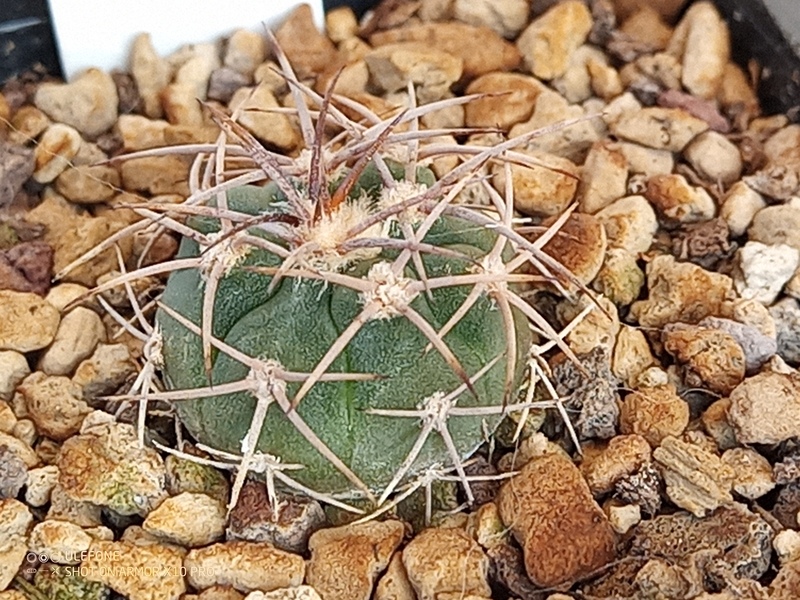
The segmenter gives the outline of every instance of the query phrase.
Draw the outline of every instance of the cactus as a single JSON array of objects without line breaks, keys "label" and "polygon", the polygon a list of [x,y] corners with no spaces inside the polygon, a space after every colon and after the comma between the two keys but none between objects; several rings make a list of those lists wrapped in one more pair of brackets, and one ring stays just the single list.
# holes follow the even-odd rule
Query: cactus
[{"label": "cactus", "polygon": [[[514,229],[513,188],[498,193],[479,171],[490,162],[535,164],[532,158],[516,151],[541,130],[489,147],[426,144],[429,139],[446,132],[419,130],[421,115],[474,99],[456,98],[417,107],[409,86],[410,107],[392,119],[382,119],[352,100],[346,106],[363,117],[355,121],[336,108],[331,91],[322,97],[298,81],[283,53],[275,50],[292,91],[306,148],[293,158],[268,151],[232,117],[206,106],[223,133],[219,144],[202,147],[197,161],[191,195],[184,204],[134,208],[149,219],[128,229],[173,230],[183,236],[177,258],[128,273],[97,288],[95,294],[142,276],[170,274],[153,327],[147,325],[146,365],[127,399],[173,401],[182,424],[213,457],[208,463],[238,468],[232,504],[249,470],[265,473],[272,500],[278,483],[355,511],[351,499],[365,498],[374,506],[385,506],[390,497],[449,474],[461,482],[468,500],[472,499],[465,462],[510,411],[523,411],[533,404],[518,393],[531,362],[532,331],[571,354],[555,330],[521,296],[522,287],[540,279],[558,287],[572,279],[563,267],[540,248],[557,231],[565,215],[533,241]],[[490,206],[473,207],[455,202],[468,183],[482,186],[492,201]],[[422,161],[452,153],[463,161],[438,179]],[[230,155],[250,158],[252,168],[229,175],[224,168]],[[152,386],[160,369],[167,391]]]}]

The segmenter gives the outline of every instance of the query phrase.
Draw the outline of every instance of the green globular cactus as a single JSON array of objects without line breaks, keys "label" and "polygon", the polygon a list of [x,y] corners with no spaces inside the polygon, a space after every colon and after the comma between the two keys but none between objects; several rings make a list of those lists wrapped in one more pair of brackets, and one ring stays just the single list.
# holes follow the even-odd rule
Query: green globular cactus
[{"label": "green globular cactus", "polygon": [[[322,97],[300,83],[278,47],[276,53],[292,92],[306,148],[293,158],[269,151],[231,117],[207,106],[228,141],[207,147],[196,159],[190,197],[181,205],[149,205],[144,212],[156,234],[167,228],[183,236],[178,256],[169,262],[146,267],[103,285],[96,293],[145,275],[170,274],[145,351],[146,365],[128,398],[172,401],[185,428],[216,459],[235,461],[238,472],[233,488],[233,505],[248,471],[264,472],[273,502],[276,481],[334,503],[361,497],[376,506],[445,474],[459,479],[469,501],[473,500],[464,462],[492,433],[506,413],[531,408],[530,396],[520,399],[520,387],[528,366],[534,333],[571,354],[555,330],[523,299],[521,286],[542,278],[560,287],[571,275],[540,247],[557,231],[561,219],[535,239],[514,230],[513,189],[496,190],[480,171],[490,163],[538,165],[530,156],[513,151],[540,133],[535,131],[490,147],[431,143],[438,135],[468,133],[472,130],[419,130],[420,116],[472,100],[466,96],[417,107],[410,87],[410,108],[386,121],[350,99],[346,107],[363,118],[350,118],[332,105],[332,93]],[[490,202],[486,207],[458,204],[459,193],[469,184],[481,186]],[[422,162],[451,154],[461,158],[457,167],[437,178]],[[168,390],[159,393],[152,384],[159,369]],[[243,157],[251,161],[249,169],[241,169]],[[237,168],[225,168],[232,156]]]}]

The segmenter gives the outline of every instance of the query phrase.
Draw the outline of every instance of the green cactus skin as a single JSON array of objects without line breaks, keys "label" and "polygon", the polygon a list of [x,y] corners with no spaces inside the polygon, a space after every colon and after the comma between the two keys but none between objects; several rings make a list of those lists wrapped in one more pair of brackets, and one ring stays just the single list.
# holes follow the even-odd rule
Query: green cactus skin
[{"label": "green cactus skin", "polygon": [[[425,350],[429,343],[419,330],[402,316],[370,320],[326,371],[379,374],[377,381],[317,382],[296,410],[317,435],[372,491],[379,492],[400,468],[421,432],[420,418],[368,414],[368,408],[416,410],[422,401],[438,392],[448,393],[463,383],[435,349]],[[263,249],[251,249],[244,259],[220,280],[214,305],[212,335],[252,357],[275,361],[288,370],[310,373],[344,329],[362,309],[364,303],[356,291],[325,281],[285,277],[270,291],[271,276],[246,270],[250,266],[278,267],[282,259]],[[499,406],[504,400],[507,343],[501,312],[485,293],[443,339],[471,377],[494,359],[500,359],[474,383],[475,397],[469,390],[459,395],[457,406]],[[354,485],[301,435],[275,403],[268,410],[256,450],[304,467],[290,474],[301,484],[330,495],[350,492]],[[251,393],[244,392],[177,402],[180,418],[194,438],[208,446],[239,455],[257,404]],[[163,336],[164,373],[170,388],[185,390],[208,386],[200,337],[162,310],[157,317]],[[453,217],[440,217],[422,241],[444,248],[451,248],[478,261],[490,251],[497,237],[492,231]],[[161,302],[200,326],[205,283],[199,269],[185,269],[171,274]],[[417,296],[410,305],[438,331],[467,298],[472,286],[442,287]],[[451,416],[446,423],[461,458],[469,456],[498,424],[499,414],[483,416]],[[263,188],[246,186],[228,192],[228,207],[251,215],[280,211],[284,199],[273,183]],[[430,435],[405,480],[432,466],[453,464],[441,436]],[[245,379],[249,368],[224,353],[214,351],[211,380],[214,385]],[[422,254],[428,279],[470,272],[474,265],[462,259]],[[523,366],[531,335],[524,316],[514,309],[517,355],[509,359]],[[374,168],[366,168],[348,201],[364,193],[374,200],[380,190],[380,180]],[[343,272],[363,277],[376,262],[393,260],[398,251],[383,249],[378,256],[353,261]],[[203,234],[218,230],[219,224],[211,219],[193,219],[190,224]],[[183,238],[179,257],[196,257],[201,249],[194,240]],[[418,181],[431,181],[431,171],[419,168]],[[420,275],[409,265],[404,276],[418,281]],[[292,398],[300,384],[288,384],[287,395]],[[393,175],[399,180],[402,168],[393,164]],[[517,368],[515,388],[523,373]]]}]

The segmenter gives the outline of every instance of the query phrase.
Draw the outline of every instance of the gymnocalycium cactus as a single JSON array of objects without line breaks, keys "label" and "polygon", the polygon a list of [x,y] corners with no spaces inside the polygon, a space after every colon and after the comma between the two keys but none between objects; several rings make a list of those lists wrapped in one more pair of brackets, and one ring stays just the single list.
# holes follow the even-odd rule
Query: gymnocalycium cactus
[{"label": "gymnocalycium cactus", "polygon": [[[284,76],[291,87],[306,148],[293,158],[268,151],[232,116],[207,106],[223,133],[218,144],[183,148],[196,154],[191,196],[181,205],[133,207],[148,219],[128,229],[172,230],[183,236],[177,258],[129,273],[98,288],[95,293],[145,275],[170,274],[146,348],[147,363],[128,398],[172,401],[185,428],[213,455],[239,463],[233,503],[248,471],[265,472],[273,500],[276,481],[330,502],[366,497],[377,507],[408,485],[452,472],[472,499],[464,462],[485,441],[506,413],[531,407],[530,397],[519,400],[519,389],[530,363],[532,330],[571,354],[552,327],[520,295],[520,286],[535,279],[566,282],[571,275],[541,248],[557,231],[565,216],[532,241],[515,231],[511,184],[501,194],[479,172],[489,162],[538,165],[530,156],[513,151],[541,130],[489,147],[427,143],[437,136],[474,130],[420,130],[419,116],[473,99],[467,96],[416,107],[411,85],[409,108],[390,119],[382,119],[360,104],[328,93],[323,97],[299,82],[284,55],[275,47]],[[468,184],[482,185],[492,202],[487,207],[456,204],[457,197]],[[423,162],[445,154],[458,156],[462,163],[438,179]],[[228,172],[230,158],[250,160],[249,169]],[[167,392],[151,386],[160,368]],[[337,105],[359,116],[350,119]]]}]

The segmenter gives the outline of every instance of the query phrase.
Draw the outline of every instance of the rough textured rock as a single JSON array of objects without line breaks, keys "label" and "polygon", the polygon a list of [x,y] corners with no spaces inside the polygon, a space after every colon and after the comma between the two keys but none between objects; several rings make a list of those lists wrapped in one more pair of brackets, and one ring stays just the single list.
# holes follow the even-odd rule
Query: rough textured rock
[{"label": "rough textured rock", "polygon": [[[157,507],[148,514],[142,525],[144,530],[169,542],[186,547],[196,547],[208,545],[222,538],[225,532],[226,520],[226,507],[224,503],[205,494],[185,492],[166,499]],[[187,515],[191,515],[191,519],[187,519]]]},{"label": "rough textured rock", "polygon": [[31,532],[28,544],[30,551],[47,556],[50,561],[61,564],[74,565],[80,563],[82,554],[88,551],[93,538],[79,526],[67,521],[53,520],[46,520],[34,526]]},{"label": "rough textured rock", "polygon": [[707,221],[714,216],[716,207],[712,198],[703,188],[691,186],[684,176],[675,174],[657,175],[648,179],[645,196],[656,209],[662,223],[669,225],[692,223]]},{"label": "rough textured rock", "polygon": [[0,444],[0,498],[16,498],[27,480],[27,466],[17,453],[5,445]]},{"label": "rough textured rock", "polygon": [[80,387],[63,376],[50,376],[38,370],[26,378],[19,386],[19,391],[25,400],[29,415],[36,425],[38,432],[58,441],[64,440],[79,432],[84,419],[92,410],[83,399]]},{"label": "rough textured rock", "polygon": [[300,77],[307,77],[320,72],[336,58],[336,48],[329,38],[321,33],[314,22],[310,6],[306,5],[300,5],[292,11],[275,32],[276,39]]},{"label": "rough textured rock", "polygon": [[34,152],[35,162],[35,170],[33,176],[36,182],[44,184],[52,182],[70,165],[72,160],[77,154],[83,141],[78,131],[71,127],[62,123],[57,123],[49,126],[42,136]]},{"label": "rough textured rock", "polygon": [[48,465],[43,467],[32,469],[27,472],[25,500],[30,506],[37,507],[41,507],[50,502],[52,491],[57,484],[58,476],[58,468],[54,465]]},{"label": "rough textured rock", "polygon": [[642,513],[651,516],[655,515],[661,506],[663,482],[658,469],[651,463],[646,463],[635,473],[623,478],[615,484],[614,493],[614,498],[625,503],[638,506]]},{"label": "rough textured rock", "polygon": [[239,29],[228,38],[223,61],[224,66],[232,69],[244,75],[251,76],[255,70],[264,60],[266,56],[266,40],[261,33],[244,29]]},{"label": "rough textured rock", "polygon": [[740,344],[729,334],[719,330],[679,323],[673,323],[665,326],[662,333],[663,346],[681,365],[685,384],[690,387],[698,387],[710,390],[721,395],[727,395],[744,380],[746,366],[744,352]]},{"label": "rough textured rock", "polygon": [[107,201],[116,194],[120,184],[119,172],[114,168],[102,165],[82,165],[68,168],[57,177],[55,184],[57,191],[73,202],[80,204],[93,204]]},{"label": "rough textured rock", "polygon": [[438,598],[461,597],[489,598],[492,594],[487,579],[488,559],[478,544],[461,530],[453,528],[429,528],[416,535],[403,551],[402,560],[409,580],[414,589],[419,600],[434,600]]},{"label": "rough textured rock", "polygon": [[651,245],[658,226],[655,212],[649,202],[642,196],[635,195],[622,198],[613,202],[599,211],[595,215],[605,226],[609,247],[615,249],[622,249],[634,256],[647,251]]},{"label": "rough textured rock", "polygon": [[403,523],[399,521],[390,521],[374,522],[318,530],[309,539],[311,558],[307,566],[306,581],[320,593],[326,600],[369,600],[377,577],[388,565],[392,555],[402,541],[405,531]]},{"label": "rough textured rock", "polygon": [[[176,496],[185,492],[204,494],[227,504],[229,497],[229,484],[224,475],[214,467],[170,455],[165,458],[166,476],[166,488],[170,495]],[[249,487],[248,482],[243,489]]]},{"label": "rough textured rock", "polygon": [[638,434],[644,437],[652,447],[658,447],[667,436],[680,436],[688,425],[689,419],[689,406],[677,393],[675,387],[671,384],[665,384],[654,387],[643,387],[627,395],[622,403],[620,411],[620,431],[625,434]]},{"label": "rough textured rock", "polygon": [[752,224],[747,231],[749,240],[763,243],[767,245],[785,244],[800,250],[800,208],[790,204],[768,206],[758,211],[753,218]]},{"label": "rough textured rock", "polygon": [[184,563],[187,573],[187,580],[194,588],[200,590],[216,585],[227,585],[246,593],[254,590],[269,591],[302,584],[305,574],[305,564],[302,557],[276,549],[269,544],[246,542],[226,542],[192,550],[186,555]]},{"label": "rough textured rock", "polygon": [[[581,213],[573,213],[549,242],[542,247],[543,251],[560,261],[582,284],[587,285],[595,278],[603,264],[605,257],[607,245],[607,238],[603,224],[594,216]],[[543,226],[548,226],[554,217],[543,222]]]},{"label": "rough textured rock", "polygon": [[497,501],[500,515],[524,550],[526,572],[533,582],[544,587],[573,582],[585,578],[615,558],[615,534],[599,506],[594,502],[587,484],[574,464],[562,454],[548,454],[531,460],[517,475],[502,486]]},{"label": "rough textured rock", "polygon": [[24,353],[43,348],[49,345],[54,339],[60,320],[58,310],[39,296],[32,293],[17,292],[6,290],[0,290],[0,349]]},{"label": "rough textured rock", "polygon": [[110,75],[98,69],[90,68],[81,74],[68,84],[52,83],[44,83],[39,86],[34,98],[35,105],[53,120],[73,127],[83,134],[91,138],[95,137],[109,129],[116,122],[118,99],[116,86]]},{"label": "rough textured rock", "polygon": [[465,107],[465,121],[468,127],[497,127],[505,130],[518,123],[528,120],[533,112],[535,101],[542,87],[535,78],[517,73],[496,72],[483,75],[470,83],[466,90],[467,94],[492,94],[490,96],[472,101]]},{"label": "rough textured rock", "polygon": [[85,423],[81,434],[70,438],[64,442],[58,459],[59,483],[72,500],[91,502],[97,505],[106,506],[123,515],[139,514],[144,516],[165,498],[164,484],[165,474],[163,461],[154,449],[139,447],[137,436],[133,426],[114,422],[102,422],[96,425],[87,427]]},{"label": "rough textured rock", "polygon": [[606,447],[599,449],[598,453],[592,456],[586,453],[584,462],[580,465],[580,469],[586,479],[590,489],[596,496],[610,492],[619,480],[636,472],[645,464],[650,461],[651,449],[646,440],[641,435],[621,435],[613,438]]},{"label": "rough textured rock", "polygon": [[674,108],[649,107],[636,111],[623,114],[619,119],[611,123],[610,128],[611,132],[625,140],[638,143],[651,148],[676,152],[681,152],[695,137],[709,128],[708,123],[680,109]]},{"label": "rough textured rock", "polygon": [[737,181],[741,176],[743,165],[739,149],[723,135],[714,131],[709,131],[700,135],[688,145],[684,151],[684,156],[701,177],[710,182],[720,182],[727,187]]},{"label": "rough textured rock", "polygon": [[153,543],[142,545],[122,541],[116,542],[94,541],[80,566],[80,572],[87,580],[100,582],[132,600],[177,600],[187,589],[181,570],[185,550],[172,546]]},{"label": "rough textured rock", "polygon": [[23,562],[27,549],[27,532],[33,521],[33,516],[24,504],[14,499],[0,499],[0,590],[5,590],[13,579]]},{"label": "rough textured rock", "polygon": [[619,379],[631,387],[638,376],[646,369],[656,362],[645,336],[641,330],[623,324],[617,336],[611,366],[613,374]]},{"label": "rough textured rock", "polygon": [[772,304],[778,297],[782,289],[795,273],[800,262],[800,250],[786,244],[766,245],[759,242],[749,241],[738,252],[739,270],[735,279],[736,288],[742,298],[754,299],[766,305]]},{"label": "rough textured rock", "polygon": [[[514,204],[516,209],[526,215],[542,217],[554,216],[562,213],[572,201],[577,190],[578,181],[577,177],[578,171],[576,165],[564,158],[539,152],[525,151],[524,154],[531,156],[536,165],[512,165],[511,170],[511,179],[514,189]],[[499,193],[505,193],[506,183],[505,168],[496,164],[492,169],[492,184]]]},{"label": "rough textured rock", "polygon": [[[323,600],[313,587],[305,585],[300,585],[295,587],[277,589],[269,592],[254,591],[247,595],[245,600]],[[205,600],[202,593],[198,600]],[[210,597],[208,600],[217,600]],[[229,600],[227,598],[218,600]]]},{"label": "rough textured rock", "polygon": [[37,241],[19,243],[7,250],[0,250],[0,289],[23,292],[31,292],[44,295],[50,287],[53,264],[53,250],[47,243]]},{"label": "rough textured rock", "polygon": [[444,98],[448,94],[451,85],[461,78],[464,63],[461,58],[421,42],[398,42],[380,46],[366,55],[364,59],[369,69],[372,82],[383,92],[394,92],[405,90],[410,80],[419,88],[418,93],[422,102],[429,102]]},{"label": "rough textured rock", "polygon": [[757,579],[765,573],[770,563],[773,530],[765,520],[751,512],[744,505],[736,504],[720,508],[706,518],[697,518],[685,512],[659,516],[651,520],[643,521],[635,530],[631,547],[631,554],[646,556],[659,556],[667,560],[678,560],[695,552],[710,549],[716,550],[721,554],[717,560],[730,569],[736,577]]},{"label": "rough textured rock", "polygon": [[417,596],[410,582],[402,560],[402,551],[397,551],[392,557],[386,570],[380,578],[376,586],[374,596],[374,600],[417,600]]},{"label": "rough textured rock", "polygon": [[729,421],[735,432],[737,440],[743,444],[775,444],[795,436],[800,436],[800,378],[796,373],[789,374],[770,371],[765,371],[748,378],[730,394],[731,405],[727,413]]},{"label": "rough textured rock", "polygon": [[141,33],[133,40],[129,62],[131,72],[144,105],[144,111],[147,116],[154,119],[163,116],[163,111],[160,99],[160,93],[168,85],[172,73],[168,62],[158,55],[152,44],[150,33]]},{"label": "rough textured rock", "polygon": [[662,256],[657,257],[649,263],[647,269],[648,299],[636,302],[631,306],[631,313],[643,327],[661,327],[672,322],[696,323],[708,316],[720,315],[720,306],[730,293],[733,286],[730,278],[724,275],[707,271],[695,265],[687,263],[679,263],[671,256]]},{"label": "rough textured rock", "polygon": [[73,376],[72,381],[82,388],[83,399],[92,400],[105,395],[110,395],[117,391],[124,382],[136,372],[136,366],[128,346],[121,344],[99,344],[91,356],[79,364]]},{"label": "rough textured rock", "polygon": [[726,221],[732,236],[737,237],[743,235],[751,225],[756,214],[767,205],[763,196],[754,190],[742,180],[733,184],[723,197],[719,215]]},{"label": "rough textured rock", "polygon": [[227,536],[227,540],[242,540],[262,542],[269,542],[278,548],[292,552],[303,553],[308,549],[309,537],[326,523],[326,518],[322,507],[315,500],[291,496],[281,498],[278,515],[275,519],[265,486],[259,482],[247,482],[242,489],[236,505],[231,512]]},{"label": "rough textured rock", "polygon": [[[166,194],[178,194],[185,197],[189,194],[188,182],[189,172],[189,163],[184,156],[173,155],[153,156],[134,158],[125,161],[121,167],[121,176],[124,189],[140,192],[147,192],[153,195]],[[118,264],[111,267],[117,268]]]},{"label": "rough textured rock", "polygon": [[586,5],[581,2],[570,0],[559,4],[548,10],[545,14],[531,22],[520,35],[517,41],[517,47],[523,57],[525,67],[539,79],[550,80],[563,75],[568,67],[570,56],[586,39],[592,26],[592,16]]},{"label": "rough textured rock", "polygon": [[777,333],[778,354],[786,361],[793,364],[800,364],[800,304],[794,298],[785,298],[768,309],[775,322]]},{"label": "rough textured rock", "polygon": [[230,109],[242,111],[239,122],[261,141],[271,146],[287,151],[294,149],[300,142],[299,133],[287,115],[268,111],[280,105],[267,85],[262,83],[255,88],[242,88],[234,95],[229,104]]},{"label": "rough textured rock", "polygon": [[[411,24],[400,28],[383,31],[371,35],[369,39],[370,44],[375,47],[395,42],[408,41],[424,42],[432,47],[440,49],[462,59],[465,78],[471,79],[494,71],[509,71],[518,66],[521,60],[521,55],[515,46],[506,41],[496,33],[487,27],[477,27],[463,23],[450,22],[446,23],[431,23]],[[471,44],[464,44],[464,40],[471,40]]]},{"label": "rough textured rock", "polygon": [[512,39],[525,27],[528,21],[529,3],[525,0],[512,0],[498,4],[490,0],[455,0],[452,7],[453,15],[456,20],[476,26],[483,26],[488,27],[505,38]]},{"label": "rough textured rock", "polygon": [[666,484],[666,494],[674,504],[687,510],[698,517],[703,517],[719,507],[733,502],[731,491],[735,475],[733,469],[721,461],[719,457],[698,446],[683,441],[670,435],[662,441],[660,446],[653,451],[653,458],[660,467]]},{"label": "rough textured rock", "polygon": [[767,459],[751,448],[732,448],[722,454],[722,462],[732,468],[734,475],[733,490],[738,494],[750,500],[754,500],[763,496],[775,488],[776,483],[773,477],[772,467]]},{"label": "rough textured rock", "polygon": [[629,305],[638,298],[645,281],[644,272],[638,266],[636,257],[625,249],[619,248],[609,248],[602,266],[592,283],[592,287],[605,296],[618,307],[624,307]]},{"label": "rough textured rock", "polygon": [[[24,355],[19,352],[10,350],[0,351],[0,400],[9,400],[11,399],[18,384],[26,377],[30,374],[30,368]],[[4,417],[3,421],[7,422],[10,418],[10,415],[7,421]],[[1,425],[0,430],[4,430]]]}]

